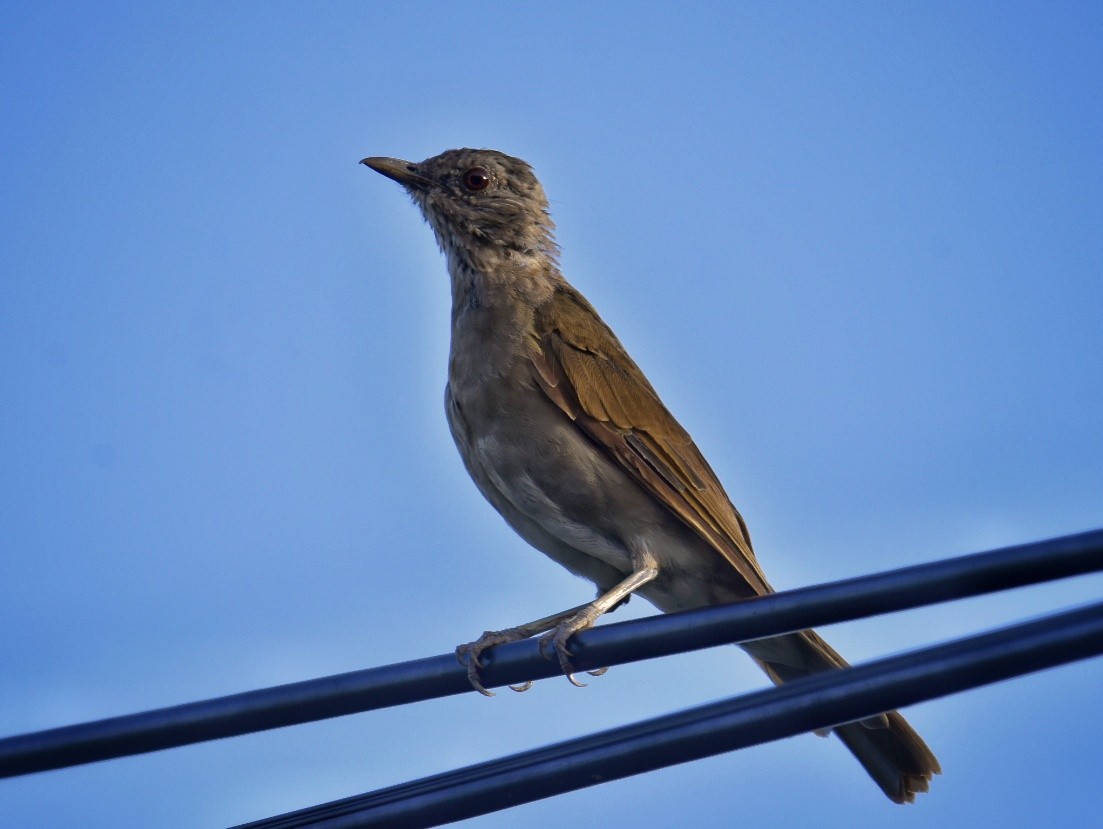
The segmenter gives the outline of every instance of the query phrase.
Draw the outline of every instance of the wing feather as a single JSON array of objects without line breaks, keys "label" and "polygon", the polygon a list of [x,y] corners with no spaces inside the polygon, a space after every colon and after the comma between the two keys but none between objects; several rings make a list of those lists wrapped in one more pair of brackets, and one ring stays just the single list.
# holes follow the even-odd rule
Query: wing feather
[{"label": "wing feather", "polygon": [[661,402],[656,392],[613,334],[582,295],[564,283],[549,304],[538,310],[534,324],[533,374],[544,394],[644,488],[730,562],[757,594],[772,591],[755,558],[745,523],[731,502],[715,474],[690,437]]}]

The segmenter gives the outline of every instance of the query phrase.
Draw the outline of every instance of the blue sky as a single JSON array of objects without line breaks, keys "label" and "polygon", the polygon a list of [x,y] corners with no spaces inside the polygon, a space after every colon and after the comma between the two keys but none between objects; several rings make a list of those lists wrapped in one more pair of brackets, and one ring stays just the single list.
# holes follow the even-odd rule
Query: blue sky
[{"label": "blue sky", "polygon": [[[1103,13],[1096,4],[652,4],[559,4],[162,4],[6,3],[0,41],[0,734],[11,734],[445,652],[462,640],[585,601],[591,590],[516,539],[467,481],[442,418],[448,303],[445,269],[427,228],[399,189],[356,163],[366,154],[423,158],[455,145],[494,147],[530,160],[549,191],[567,276],[598,306],[706,454],[748,520],[761,561],[777,586],[791,587],[1103,526]],[[455,698],[0,783],[0,826],[9,827],[218,827],[326,801],[763,686],[765,680],[745,657],[726,648],[613,670],[582,691],[552,680],[523,695]],[[916,707],[906,713],[939,755],[946,772],[915,808],[891,806],[837,741],[802,737],[572,794],[473,821],[475,827],[560,827],[565,819],[640,826],[1083,826],[1097,809],[1103,663],[1093,661]],[[1089,578],[824,630],[843,653],[858,661],[1097,599],[1103,579]],[[650,612],[636,601],[618,616]]]}]

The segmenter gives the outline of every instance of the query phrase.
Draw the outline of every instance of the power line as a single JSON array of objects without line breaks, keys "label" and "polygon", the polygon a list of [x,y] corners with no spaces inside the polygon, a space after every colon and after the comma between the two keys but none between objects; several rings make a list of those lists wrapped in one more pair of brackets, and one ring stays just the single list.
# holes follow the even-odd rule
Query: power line
[{"label": "power line", "polygon": [[[585,631],[572,638],[573,662],[579,670],[619,664],[824,625],[1103,570],[1103,529],[766,596],[736,604],[607,625]],[[0,777],[8,777],[131,755],[471,691],[465,670],[448,654],[102,720],[0,739]],[[556,663],[541,656],[534,640],[500,646],[487,653],[483,681],[489,688],[555,676],[560,672]]]},{"label": "power line", "polygon": [[1103,653],[1103,602],[1084,608],[850,668],[808,676],[783,685],[439,775],[239,826],[235,829],[413,829],[436,826],[641,773],[864,718],[887,711]]}]

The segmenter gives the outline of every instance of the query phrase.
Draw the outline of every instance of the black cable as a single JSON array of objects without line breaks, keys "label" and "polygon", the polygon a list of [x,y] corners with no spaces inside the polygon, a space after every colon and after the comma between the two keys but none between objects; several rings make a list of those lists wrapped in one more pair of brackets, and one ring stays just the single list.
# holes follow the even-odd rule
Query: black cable
[{"label": "black cable", "polygon": [[240,829],[413,829],[436,826],[629,776],[839,724],[1103,653],[1103,602],[1053,616],[846,669],[813,675],[773,688],[365,794],[236,827]]},{"label": "black cable", "polygon": [[[1103,570],[1103,529],[766,596],[736,604],[606,625],[579,633],[571,641],[574,666],[584,670],[758,638]],[[465,672],[451,653],[438,656],[0,739],[0,777],[9,777],[152,751],[472,691]],[[483,681],[490,688],[558,675],[558,663],[541,657],[533,640],[498,647],[487,653]]]}]

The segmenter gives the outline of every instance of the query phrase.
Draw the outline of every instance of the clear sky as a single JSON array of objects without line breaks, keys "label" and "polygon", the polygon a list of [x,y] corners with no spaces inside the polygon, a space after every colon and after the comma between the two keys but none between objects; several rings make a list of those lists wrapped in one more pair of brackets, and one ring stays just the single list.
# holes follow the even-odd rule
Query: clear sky
[{"label": "clear sky", "polygon": [[[452,146],[494,147],[531,161],[550,194],[567,276],[593,300],[706,454],[748,520],[762,564],[778,587],[792,587],[1103,526],[1103,10],[1095,3],[624,4],[5,3],[0,33],[0,734],[17,733],[445,652],[461,641],[588,600],[592,590],[517,540],[466,479],[441,412],[448,316],[447,276],[428,229],[396,185],[356,164],[366,154],[422,159]],[[558,679],[488,701],[476,694],[0,783],[2,827],[217,827],[279,813],[761,687],[766,680],[738,651],[722,649],[613,670],[581,691]],[[473,821],[479,827],[586,825],[880,827],[1088,826],[1098,810],[1103,664],[1097,660],[916,707],[907,712],[946,770],[916,807],[892,807],[838,742],[806,736],[572,794]],[[824,630],[854,662],[1098,599],[1103,581],[1096,577]],[[650,612],[639,600],[617,616]]]}]

